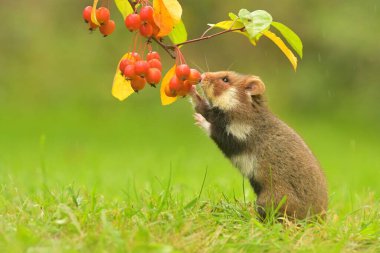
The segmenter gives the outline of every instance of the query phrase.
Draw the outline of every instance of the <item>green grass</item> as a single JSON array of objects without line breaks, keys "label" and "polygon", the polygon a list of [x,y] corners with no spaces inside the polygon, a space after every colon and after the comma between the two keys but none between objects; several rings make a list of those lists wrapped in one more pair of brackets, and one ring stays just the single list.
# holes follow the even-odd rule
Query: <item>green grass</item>
[{"label": "green grass", "polygon": [[274,251],[291,252],[295,251],[316,252],[379,252],[379,233],[380,225],[379,216],[380,206],[371,197],[352,203],[359,206],[351,211],[338,214],[337,205],[333,204],[325,222],[317,224],[297,224],[261,223],[256,220],[252,203],[245,203],[241,200],[229,198],[217,191],[208,191],[205,197],[198,201],[186,201],[180,190],[166,182],[167,186],[157,191],[150,190],[127,192],[116,201],[105,197],[95,190],[89,191],[85,189],[69,186],[57,189],[42,187],[38,193],[25,195],[12,185],[1,189],[2,218],[0,222],[1,234],[2,252],[122,252],[126,251],[137,252],[219,252],[253,251],[268,252]]},{"label": "green grass", "polygon": [[339,122],[285,117],[305,138],[322,162],[329,182],[330,208],[326,222],[315,224],[280,224],[271,222],[259,223],[256,218],[253,205],[255,196],[246,181],[243,194],[242,178],[207,137],[192,122],[190,106],[184,100],[173,107],[163,108],[151,103],[144,108],[138,106],[155,95],[152,90],[123,104],[106,101],[94,106],[88,101],[81,106],[67,104],[63,110],[58,106],[33,108],[34,113],[12,107],[12,115],[9,108],[2,109],[1,120],[9,123],[1,125],[2,138],[0,144],[0,252],[232,252],[241,251],[290,252],[294,251],[315,252],[378,252],[380,248],[380,214],[378,174],[379,164],[376,158],[380,151],[373,136],[356,132],[357,127],[343,128]]}]

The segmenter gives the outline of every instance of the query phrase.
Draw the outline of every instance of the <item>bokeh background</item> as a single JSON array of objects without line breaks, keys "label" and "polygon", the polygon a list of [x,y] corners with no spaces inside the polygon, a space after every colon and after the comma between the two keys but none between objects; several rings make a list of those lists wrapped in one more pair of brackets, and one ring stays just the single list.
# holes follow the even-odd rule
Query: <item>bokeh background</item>
[{"label": "bokeh background", "polygon": [[[149,88],[121,103],[111,96],[111,84],[118,60],[131,46],[131,34],[125,29],[122,18],[112,3],[110,9],[118,27],[112,36],[103,39],[98,32],[90,34],[81,18],[83,8],[91,1],[6,1],[1,3],[0,64],[0,183],[17,187],[22,192],[37,192],[45,185],[59,189],[71,185],[95,190],[109,198],[123,198],[125,193],[135,188],[139,191],[161,189],[162,183],[167,181],[171,170],[174,187],[183,198],[192,198],[199,190],[207,167],[208,171],[205,187],[206,192],[213,191],[222,192],[228,196],[242,196],[242,178],[222,155],[214,144],[193,123],[191,107],[186,98],[168,107],[161,107],[158,90]],[[380,193],[380,106],[379,72],[380,68],[380,4],[377,0],[357,1],[249,0],[229,1],[201,1],[181,0],[184,10],[183,19],[187,26],[190,38],[199,36],[207,28],[206,24],[224,20],[230,11],[237,13],[240,8],[268,10],[276,20],[286,24],[299,34],[304,43],[304,56],[296,73],[277,47],[264,37],[255,48],[242,35],[230,34],[184,47],[183,53],[191,66],[212,71],[228,69],[261,76],[267,86],[267,97],[272,110],[301,134],[321,161],[329,182],[331,203],[336,206],[345,205],[354,198],[360,198],[369,192]],[[166,70],[174,63],[161,50]],[[253,195],[249,189],[246,194],[253,199]]]}]

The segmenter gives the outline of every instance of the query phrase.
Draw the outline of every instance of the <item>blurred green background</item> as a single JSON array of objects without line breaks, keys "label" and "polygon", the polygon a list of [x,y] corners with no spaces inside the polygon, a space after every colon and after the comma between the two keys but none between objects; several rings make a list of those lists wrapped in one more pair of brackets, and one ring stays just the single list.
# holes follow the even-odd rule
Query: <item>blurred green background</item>
[{"label": "blurred green background", "polygon": [[[160,184],[168,179],[171,167],[175,187],[185,199],[198,192],[207,167],[206,189],[215,189],[230,196],[234,194],[241,196],[241,177],[200,129],[193,125],[192,109],[186,98],[168,107],[161,107],[158,90],[149,88],[121,103],[111,96],[111,84],[118,60],[131,46],[131,34],[124,28],[123,19],[112,3],[111,14],[118,27],[112,36],[103,39],[98,32],[90,34],[82,20],[82,10],[90,1],[6,1],[0,7],[1,24],[0,43],[0,183],[14,186],[25,192],[36,192],[44,184],[59,188],[69,184],[96,190],[106,196],[118,198],[135,185],[138,190],[161,188]],[[181,0],[184,10],[183,19],[187,26],[190,38],[199,36],[207,28],[206,24],[224,20],[230,11],[237,13],[240,8],[268,10],[276,20],[286,24],[299,34],[304,43],[304,56],[296,73],[277,47],[264,37],[255,48],[242,36],[231,34],[184,47],[183,53],[191,66],[213,71],[229,69],[261,76],[267,87],[267,97],[272,110],[301,134],[321,161],[328,178],[332,203],[338,194],[346,199],[370,191],[380,194],[380,145],[379,79],[380,61],[380,4],[378,0],[356,1],[312,1],[292,0],[280,1],[268,0],[246,1],[199,1]],[[166,69],[174,62],[161,51]]]}]

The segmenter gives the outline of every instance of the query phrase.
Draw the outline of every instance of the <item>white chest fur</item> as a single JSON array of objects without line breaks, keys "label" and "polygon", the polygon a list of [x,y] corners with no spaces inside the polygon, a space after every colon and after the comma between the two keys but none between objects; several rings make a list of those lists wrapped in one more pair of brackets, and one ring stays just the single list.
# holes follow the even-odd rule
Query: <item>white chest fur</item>
[{"label": "white chest fur", "polygon": [[244,140],[245,140],[252,130],[252,126],[248,125],[249,124],[233,121],[227,125],[226,128],[227,133],[232,135],[236,137],[238,139],[243,141]]},{"label": "white chest fur", "polygon": [[258,162],[256,157],[254,154],[244,153],[231,157],[231,161],[240,171],[245,177],[250,178],[254,177],[256,173],[258,166]]}]

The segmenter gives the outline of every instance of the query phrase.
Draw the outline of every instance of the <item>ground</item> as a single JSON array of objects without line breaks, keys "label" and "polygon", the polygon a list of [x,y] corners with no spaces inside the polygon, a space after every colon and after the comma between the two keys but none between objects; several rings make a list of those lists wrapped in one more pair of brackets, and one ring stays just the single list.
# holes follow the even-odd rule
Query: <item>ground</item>
[{"label": "ground", "polygon": [[0,144],[0,252],[295,252],[380,252],[380,211],[378,175],[379,163],[375,158],[380,153],[380,149],[370,131],[357,131],[361,126],[342,127],[343,123],[319,118],[310,119],[282,116],[304,137],[321,161],[328,179],[330,204],[326,221],[318,223],[281,224],[271,222],[261,223],[257,221],[253,206],[255,197],[246,180],[243,193],[243,179],[201,130],[194,125],[190,105],[184,100],[171,107],[150,106],[142,107],[145,97],[141,96],[121,104],[110,99],[100,106],[88,103],[48,107],[20,108],[15,107],[2,109],[0,129],[2,133]]}]

